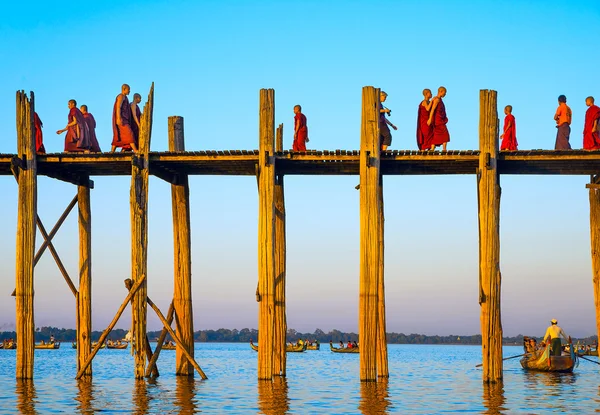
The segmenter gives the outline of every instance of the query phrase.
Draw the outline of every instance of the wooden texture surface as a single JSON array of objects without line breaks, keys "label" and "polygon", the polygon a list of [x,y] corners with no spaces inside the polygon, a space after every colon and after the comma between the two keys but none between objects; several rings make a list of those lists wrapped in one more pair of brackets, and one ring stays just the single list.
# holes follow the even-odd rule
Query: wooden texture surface
[{"label": "wooden texture surface", "polygon": [[[91,233],[91,211],[90,188],[83,186],[78,186],[78,217],[79,239],[79,288],[76,296],[77,314],[77,369],[80,370],[89,356],[91,349],[92,317],[92,264]],[[90,364],[84,372],[84,376],[92,376],[92,367]]]},{"label": "wooden texture surface", "polygon": [[384,239],[385,234],[384,229],[384,222],[385,218],[384,211],[383,178],[384,177],[380,176],[380,184],[378,196],[379,202],[379,240],[378,283],[378,315],[377,338],[377,372],[378,378],[385,378],[389,377],[388,355],[387,349],[386,326],[385,288],[384,255],[385,242]]},{"label": "wooden texture surface", "polygon": [[503,377],[502,348],[502,331],[500,305],[501,289],[499,221],[500,213],[500,196],[501,192],[497,167],[497,159],[499,143],[498,132],[497,99],[497,91],[483,90],[480,93],[480,156],[478,178],[478,205],[480,257],[480,293],[479,297],[482,340],[483,380],[486,384],[501,381]]},{"label": "wooden texture surface", "polygon": [[[189,182],[187,173],[178,173],[175,185],[171,184],[174,243],[174,300],[176,328],[182,343],[177,342],[176,355],[176,375],[194,376],[194,368],[184,354],[182,349],[186,350],[189,355],[194,356],[194,333],[192,299],[191,252],[191,233],[189,195]],[[168,118],[169,150],[173,152],[185,152],[184,129],[184,117],[173,116]]]},{"label": "wooden texture surface", "polygon": [[[151,358],[147,366],[146,371],[146,377],[150,377],[154,370],[157,361],[163,346],[165,338],[168,333],[169,332],[164,326],[157,340],[157,345]],[[167,314],[166,320],[168,325],[171,325],[174,318],[175,309],[172,301]]]},{"label": "wooden texture surface", "polygon": [[[600,189],[594,188],[590,188],[589,191],[590,213],[590,236],[591,248],[592,270],[592,277],[594,297],[597,333],[600,339]],[[593,176],[590,184],[598,184],[599,178],[598,176]]]},{"label": "wooden texture surface", "polygon": [[375,381],[377,377],[376,366],[377,362],[378,310],[378,290],[380,251],[380,171],[379,116],[379,96],[380,90],[373,87],[363,87],[362,97],[361,144],[360,169],[360,273],[359,296],[359,331],[360,353],[360,381]]}]

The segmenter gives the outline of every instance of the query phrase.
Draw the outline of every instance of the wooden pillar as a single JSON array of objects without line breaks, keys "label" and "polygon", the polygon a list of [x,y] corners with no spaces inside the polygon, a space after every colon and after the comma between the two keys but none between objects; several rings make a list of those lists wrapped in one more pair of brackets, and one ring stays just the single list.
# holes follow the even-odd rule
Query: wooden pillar
[{"label": "wooden pillar", "polygon": [[[174,240],[174,300],[176,328],[182,343],[177,343],[176,360],[176,375],[194,376],[194,368],[182,352],[183,347],[193,358],[194,354],[194,336],[191,279],[191,233],[189,199],[189,183],[187,174],[179,174],[175,184],[171,184]],[[168,117],[169,151],[185,151],[184,134],[184,118],[177,116]]]},{"label": "wooden pillar", "polygon": [[[275,308],[274,347],[274,368],[273,375],[278,376],[286,376],[286,336],[287,332],[286,309],[286,234],[284,190],[284,176],[280,174],[276,176],[276,181],[274,189],[275,207],[275,295],[274,304]],[[279,152],[283,151],[283,124],[280,124],[276,132],[276,151]]]},{"label": "wooden pillar", "polygon": [[267,379],[272,379],[273,372],[274,342],[274,328],[275,254],[275,200],[274,196],[275,178],[274,141],[274,89],[260,89],[259,139],[259,163],[257,169],[259,193],[258,265],[259,283],[258,281],[259,313],[258,320],[259,324],[258,355],[258,378],[262,380]]},{"label": "wooden pillar", "polygon": [[360,381],[375,381],[377,377],[376,365],[377,361],[378,315],[378,285],[380,269],[380,169],[379,118],[379,98],[380,90],[373,87],[364,87],[362,93],[361,147],[360,154],[360,278],[359,319],[360,365]]},{"label": "wooden pillar", "polygon": [[147,215],[148,195],[148,154],[150,147],[153,110],[154,84],[152,84],[148,98],[143,111],[139,136],[138,151],[132,159],[132,178],[130,198],[132,233],[132,274],[131,279],[135,282],[145,278],[140,288],[132,298],[132,324],[134,341],[132,345],[134,353],[134,371],[136,379],[142,379],[145,374],[146,352],[147,282],[146,276],[147,272],[147,231],[148,219]]},{"label": "wooden pillar", "polygon": [[501,381],[503,376],[502,351],[502,331],[500,305],[501,295],[500,251],[499,228],[500,201],[501,191],[497,166],[497,161],[499,141],[498,133],[497,96],[496,90],[480,90],[480,123],[479,127],[480,143],[480,152],[479,167],[477,176],[478,184],[478,202],[480,262],[480,290],[479,297],[482,340],[483,380],[486,384]]},{"label": "wooden pillar", "polygon": [[600,176],[592,176],[589,188],[590,214],[590,230],[591,236],[590,238],[591,246],[592,272],[596,318],[597,335],[598,333],[600,336]]},{"label": "wooden pillar", "polygon": [[[77,370],[79,371],[87,360],[91,352],[92,313],[91,302],[92,293],[91,291],[92,275],[91,271],[92,267],[91,250],[91,215],[90,188],[86,186],[78,186],[78,194],[77,194],[79,217],[79,289],[76,297],[77,313]],[[92,376],[92,367],[90,364],[85,371],[84,376]]]},{"label": "wooden pillar", "polygon": [[16,113],[17,149],[20,167],[14,171],[18,181],[18,210],[16,248],[16,332],[18,345],[16,353],[16,379],[28,379],[33,378],[34,355],[34,261],[37,211],[37,173],[35,143],[34,113],[35,109],[33,91],[30,100],[23,90],[16,93]]},{"label": "wooden pillar", "polygon": [[384,272],[384,211],[383,188],[383,176],[380,176],[379,201],[379,262],[378,285],[378,324],[377,347],[377,373],[378,377],[383,378],[389,377],[386,329],[385,291]]}]

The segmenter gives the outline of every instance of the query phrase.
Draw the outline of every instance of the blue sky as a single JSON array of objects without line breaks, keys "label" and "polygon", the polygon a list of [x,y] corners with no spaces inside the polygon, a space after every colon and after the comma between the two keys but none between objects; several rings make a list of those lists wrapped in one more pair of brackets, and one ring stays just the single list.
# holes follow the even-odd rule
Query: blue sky
[{"label": "blue sky", "polygon": [[[581,148],[586,95],[600,96],[596,72],[600,61],[594,29],[600,22],[600,10],[595,1],[449,2],[436,0],[375,2],[352,1],[260,2],[89,2],[74,8],[70,3],[31,2],[5,5],[0,29],[0,153],[15,152],[14,95],[17,89],[36,92],[36,108],[44,124],[46,151],[62,151],[63,137],[53,133],[66,125],[69,98],[87,106],[98,122],[97,136],[104,151],[110,149],[112,104],[124,81],[146,99],[151,82],[156,82],[152,150],[167,149],[167,116],[184,116],[187,149],[253,149],[257,147],[259,88],[275,88],[277,124],[284,123],[284,145],[291,149],[294,104],[301,104],[308,119],[312,149],[359,149],[361,88],[369,84],[386,90],[398,131],[393,133],[392,149],[415,149],[416,114],[422,88],[448,87],[446,101],[452,150],[478,148],[479,89],[497,89],[500,109],[513,104],[520,149],[553,148],[556,129],[552,119],[559,94],[565,94],[573,111],[571,144]],[[386,271],[388,330],[409,333],[466,334],[479,333],[477,216],[476,184],[474,176],[385,177],[386,241]],[[504,333],[542,335],[550,318],[557,318],[569,335],[595,335],[589,240],[587,177],[503,176],[501,211],[502,305]],[[357,177],[299,177],[286,177],[288,256],[288,326],[300,330],[357,330],[359,223]],[[254,177],[193,177],[191,181],[193,282],[195,329],[256,327],[257,191]],[[99,331],[106,326],[126,294],[121,281],[130,273],[129,177],[96,178],[92,194],[93,254],[93,325]],[[148,293],[165,311],[172,295],[172,223],[169,185],[153,177],[150,182]],[[13,177],[0,178],[2,228],[6,235],[0,239],[0,330],[14,327],[14,264],[17,194]],[[36,325],[75,327],[75,303],[51,257],[46,254],[36,269]],[[73,186],[40,176],[38,209],[46,227],[50,229],[76,191]],[[74,279],[77,271],[77,220],[72,214],[53,242]],[[149,325],[154,330],[161,324],[152,315]],[[129,315],[124,315],[119,327],[128,327]]]}]

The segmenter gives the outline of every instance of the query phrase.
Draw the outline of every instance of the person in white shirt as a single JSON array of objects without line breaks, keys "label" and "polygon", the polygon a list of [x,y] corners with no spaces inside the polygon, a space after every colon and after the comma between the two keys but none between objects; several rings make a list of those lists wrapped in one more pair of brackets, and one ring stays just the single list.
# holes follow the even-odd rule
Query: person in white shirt
[{"label": "person in white shirt", "polygon": [[548,327],[544,336],[544,342],[547,342],[548,339],[550,339],[551,351],[551,356],[560,356],[562,351],[560,336],[562,336],[566,341],[570,343],[570,339],[563,330],[562,328],[557,325],[557,320],[552,318],[551,322],[551,326]]}]

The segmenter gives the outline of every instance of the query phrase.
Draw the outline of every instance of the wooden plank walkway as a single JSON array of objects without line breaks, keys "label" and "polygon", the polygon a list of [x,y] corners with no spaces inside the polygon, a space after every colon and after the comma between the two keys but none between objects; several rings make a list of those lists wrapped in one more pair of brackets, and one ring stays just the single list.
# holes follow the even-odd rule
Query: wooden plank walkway
[{"label": "wooden plank walkway", "polygon": [[[175,175],[182,173],[193,175],[255,175],[259,156],[258,150],[209,150],[203,151],[169,152],[151,152],[149,156],[151,173],[159,177]],[[600,152],[577,150],[565,151],[543,150],[512,151],[499,153],[498,168],[500,174],[583,175],[592,175],[600,172]],[[445,152],[427,152],[404,150],[393,150],[381,154],[381,172],[385,175],[418,175],[475,174],[478,166],[479,150],[452,150]],[[93,153],[89,154],[67,153],[57,153],[37,156],[38,174],[63,179],[67,177],[130,175],[132,162],[138,157],[129,153]],[[287,175],[359,175],[360,154],[358,150],[315,150],[302,153],[287,151],[275,153],[277,173]],[[0,154],[0,175],[11,175],[11,162],[15,154]]]}]

